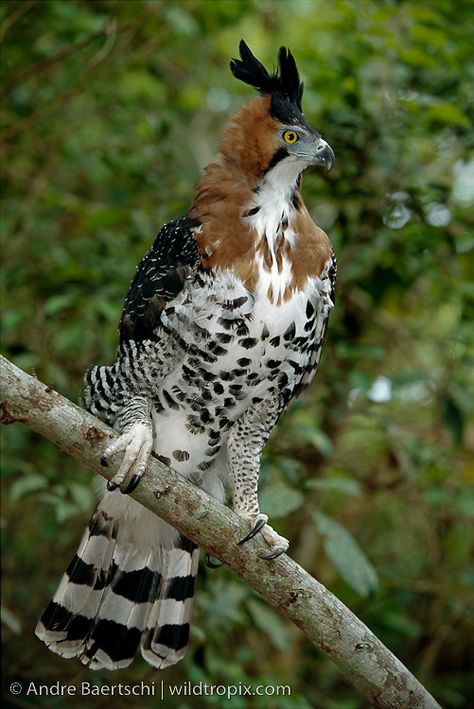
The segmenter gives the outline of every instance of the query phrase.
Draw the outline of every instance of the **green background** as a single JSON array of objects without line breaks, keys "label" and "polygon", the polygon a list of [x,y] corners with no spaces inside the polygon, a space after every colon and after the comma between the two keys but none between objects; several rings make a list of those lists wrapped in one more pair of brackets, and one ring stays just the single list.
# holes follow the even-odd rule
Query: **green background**
[{"label": "green background", "polygon": [[[3,350],[14,362],[78,401],[83,373],[90,364],[113,362],[121,304],[136,266],[163,222],[186,213],[200,169],[214,156],[219,134],[232,112],[253,95],[251,89],[234,80],[227,67],[242,37],[270,68],[282,43],[292,48],[305,84],[304,113],[334,148],[337,163],[331,174],[308,170],[302,187],[307,206],[333,242],[339,265],[337,300],[319,372],[311,388],[282,419],[265,450],[261,479],[262,506],[278,530],[291,540],[290,554],[342,599],[447,707],[468,707],[473,701],[473,528],[473,247],[474,160],[473,155],[473,3],[446,0],[383,2],[349,0],[83,1],[4,2],[2,6],[2,117],[3,173],[2,228]],[[367,706],[333,664],[228,571],[201,569],[190,651],[182,663],[160,674],[137,658],[131,667],[118,673],[96,672],[51,654],[34,636],[34,626],[75,550],[94,503],[90,473],[18,424],[3,431],[3,652],[4,682],[72,683],[165,682],[166,686],[187,680],[215,684],[291,685],[292,698],[166,699],[164,706],[358,709]],[[13,697],[6,692],[11,705],[110,707],[111,699]],[[114,707],[163,706],[159,700],[117,699]]]}]

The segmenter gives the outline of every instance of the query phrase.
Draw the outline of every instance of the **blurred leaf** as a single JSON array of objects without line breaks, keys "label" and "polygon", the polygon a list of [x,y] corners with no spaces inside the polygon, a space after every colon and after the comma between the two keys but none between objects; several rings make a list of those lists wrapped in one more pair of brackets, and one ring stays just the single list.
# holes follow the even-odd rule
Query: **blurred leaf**
[{"label": "blurred leaf", "polygon": [[470,123],[468,116],[463,113],[459,108],[454,105],[447,103],[439,103],[428,109],[424,116],[425,121],[436,121],[441,123],[457,125],[457,126],[468,127]]},{"label": "blurred leaf", "polygon": [[73,291],[68,291],[70,292],[63,293],[50,297],[45,303],[44,309],[46,314],[51,316],[56,314],[67,308],[76,300],[77,294]]},{"label": "blurred leaf", "polygon": [[120,93],[126,100],[132,102],[145,99],[154,99],[159,93],[161,85],[152,75],[145,71],[135,70],[130,70],[121,76],[121,80]]},{"label": "blurred leaf", "polygon": [[24,476],[12,483],[9,492],[9,496],[12,502],[17,502],[26,495],[33,492],[44,489],[48,486],[48,481],[44,476],[37,474],[29,474]]},{"label": "blurred leaf", "polygon": [[393,629],[398,633],[402,634],[409,638],[417,638],[420,632],[420,627],[419,623],[400,613],[388,612],[384,614],[383,621],[385,625]]},{"label": "blurred leaf", "polygon": [[253,599],[249,599],[246,604],[255,625],[269,636],[274,646],[282,651],[286,651],[289,646],[289,637],[286,624],[276,612],[261,602]]},{"label": "blurred leaf", "polygon": [[332,442],[328,436],[319,428],[314,427],[311,429],[305,429],[303,433],[305,439],[313,445],[315,449],[319,451],[323,456],[328,457],[330,456],[333,450],[333,446]]},{"label": "blurred leaf", "polygon": [[272,459],[269,468],[268,474],[272,476],[272,467],[275,466],[284,474],[284,478],[291,484],[297,487],[300,481],[306,474],[305,467],[303,463],[295,458],[283,455],[279,455]]},{"label": "blurred leaf", "polygon": [[304,501],[304,497],[302,493],[288,486],[284,483],[279,481],[273,483],[270,481],[260,494],[260,506],[270,518],[276,518],[283,517],[292,512],[300,508]]},{"label": "blurred leaf", "polygon": [[454,441],[459,444],[462,442],[464,435],[464,428],[465,424],[463,412],[453,397],[447,395],[444,399],[444,418],[452,434]]},{"label": "blurred leaf", "polygon": [[37,496],[39,501],[49,504],[53,508],[58,524],[73,518],[79,514],[80,510],[77,505],[70,502],[65,499],[62,494],[56,494],[52,493],[41,493]]},{"label": "blurred leaf", "polygon": [[312,479],[306,482],[307,487],[324,491],[333,491],[354,496],[361,496],[361,487],[358,481],[351,478],[337,477],[330,478]]},{"label": "blurred leaf", "polygon": [[442,47],[445,43],[447,38],[445,33],[427,25],[420,24],[413,26],[410,32],[410,35],[413,40],[418,42],[422,45],[433,47]]},{"label": "blurred leaf", "polygon": [[93,509],[96,497],[90,484],[83,485],[73,482],[67,482],[67,489],[70,493],[74,501],[83,512],[87,513],[91,513]]},{"label": "blurred leaf", "polygon": [[343,579],[356,591],[363,596],[367,596],[378,589],[378,579],[374,568],[350,533],[337,522],[319,511],[312,516],[317,529],[323,540],[324,550]]},{"label": "blurred leaf", "polygon": [[2,624],[9,628],[12,632],[18,635],[21,633],[21,621],[17,616],[4,606],[2,604],[1,609],[1,620]]},{"label": "blurred leaf", "polygon": [[226,584],[223,578],[214,579],[214,581],[209,593],[205,596],[198,596],[197,601],[207,619],[206,626],[212,628],[221,627],[230,617],[234,622],[239,623],[243,621],[244,617],[242,606],[244,600],[247,596],[247,592],[246,588],[235,583],[231,584]]},{"label": "blurred leaf", "polygon": [[118,313],[118,309],[116,304],[110,302],[104,298],[99,297],[94,300],[94,307],[96,311],[105,317],[109,321],[115,323],[117,320]]}]

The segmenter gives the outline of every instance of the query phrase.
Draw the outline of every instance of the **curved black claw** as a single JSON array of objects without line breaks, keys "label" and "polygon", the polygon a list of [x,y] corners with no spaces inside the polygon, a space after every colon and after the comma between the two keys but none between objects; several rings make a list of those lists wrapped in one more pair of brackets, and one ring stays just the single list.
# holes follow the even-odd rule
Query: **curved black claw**
[{"label": "curved black claw", "polygon": [[107,481],[107,487],[108,491],[112,491],[116,490],[119,486],[111,480]]},{"label": "curved black claw", "polygon": [[267,554],[263,552],[259,553],[260,558],[264,559],[265,560],[272,560],[278,557],[284,553],[285,553],[285,548],[284,550],[281,546],[273,551]]},{"label": "curved black claw", "polygon": [[266,523],[266,519],[261,519],[257,521],[257,522],[250,532],[241,540],[236,544],[241,545],[250,540],[259,532]]},{"label": "curved black claw", "polygon": [[133,492],[137,487],[139,483],[141,478],[137,474],[133,475],[127,487],[123,490],[121,488],[121,492],[124,494],[129,494]]},{"label": "curved black claw", "polygon": [[212,569],[216,569],[219,568],[224,565],[220,562],[215,562],[210,554],[206,553],[205,556],[205,562],[208,567]]}]

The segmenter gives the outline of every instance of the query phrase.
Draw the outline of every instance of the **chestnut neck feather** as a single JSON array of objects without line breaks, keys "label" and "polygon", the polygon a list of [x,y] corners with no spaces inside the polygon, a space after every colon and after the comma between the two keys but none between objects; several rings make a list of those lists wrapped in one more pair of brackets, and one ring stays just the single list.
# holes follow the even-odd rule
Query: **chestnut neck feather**
[{"label": "chestnut neck feather", "polygon": [[[189,216],[201,221],[202,227],[197,236],[203,267],[207,269],[232,269],[242,280],[249,291],[254,292],[258,284],[260,268],[272,269],[275,265],[281,272],[284,258],[293,275],[287,287],[285,299],[289,299],[293,291],[304,288],[308,278],[318,276],[333,252],[326,234],[313,223],[299,192],[300,183],[297,170],[292,178],[284,164],[291,158],[285,158],[269,169],[273,157],[280,147],[279,133],[282,126],[270,115],[270,96],[256,98],[244,105],[224,134],[217,158],[206,167],[202,178],[197,186]],[[277,175],[287,179],[276,180]]]}]

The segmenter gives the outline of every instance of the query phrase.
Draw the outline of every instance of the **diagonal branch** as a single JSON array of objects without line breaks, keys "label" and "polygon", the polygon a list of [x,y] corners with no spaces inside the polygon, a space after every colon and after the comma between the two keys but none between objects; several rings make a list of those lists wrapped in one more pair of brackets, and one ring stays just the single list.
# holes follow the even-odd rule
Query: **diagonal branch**
[{"label": "diagonal branch", "polygon": [[[156,460],[152,460],[140,485],[132,495],[136,500],[160,516],[229,567],[283,615],[299,627],[309,639],[336,663],[347,678],[372,706],[389,709],[440,709],[438,703],[404,666],[356,616],[323,586],[286,555],[272,561],[260,559],[256,551],[264,547],[264,541],[258,536],[243,547],[235,543],[248,531],[242,521],[230,510]],[[0,421],[5,424],[21,422],[47,438],[62,450],[78,459],[92,470],[108,479],[113,476],[119,465],[114,463],[104,469],[100,464],[100,459],[109,439],[116,435],[112,429],[35,378],[27,374],[0,356],[0,370],[2,385]]]}]

